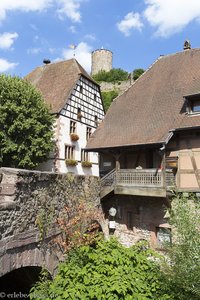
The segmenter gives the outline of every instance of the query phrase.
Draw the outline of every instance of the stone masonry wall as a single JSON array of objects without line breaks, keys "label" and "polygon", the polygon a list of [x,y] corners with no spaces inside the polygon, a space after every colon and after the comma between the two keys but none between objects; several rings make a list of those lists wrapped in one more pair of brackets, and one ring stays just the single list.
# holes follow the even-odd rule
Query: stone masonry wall
[{"label": "stone masonry wall", "polygon": [[[71,213],[76,213],[75,205],[81,201],[79,200],[84,200],[88,202],[89,206],[97,207],[100,203],[99,193],[100,187],[100,182],[98,178],[93,176],[84,176],[68,174],[60,174],[35,171],[29,171],[5,168],[1,168],[0,171],[0,277],[16,269],[29,266],[35,266],[44,267],[53,275],[56,273],[58,262],[64,258],[62,249],[59,244],[55,243],[55,239],[60,235],[61,229],[57,226],[56,219],[62,215],[65,207],[69,207]],[[70,219],[70,215],[65,214],[65,219]]]},{"label": "stone masonry wall", "polygon": [[130,246],[141,240],[145,240],[148,241],[149,245],[154,248],[157,248],[157,239],[156,232],[157,228],[161,227],[170,228],[166,214],[166,209],[168,204],[165,198],[152,197],[148,197],[125,195],[114,195],[111,197],[106,197],[102,202],[104,212],[108,221],[113,219],[109,216],[108,212],[111,207],[115,207],[117,210],[117,214],[115,218],[116,226],[115,230],[113,234],[117,237],[122,244],[126,246]]},{"label": "stone masonry wall", "polygon": [[104,92],[115,90],[119,92],[119,94],[123,93],[124,91],[130,87],[133,82],[132,82],[129,80],[125,81],[121,81],[116,83],[106,82],[102,82],[100,83],[101,91],[106,91]]},{"label": "stone masonry wall", "polygon": [[69,174],[61,174],[21,170],[5,168],[0,168],[0,177],[1,181],[0,186],[0,240],[9,236],[28,231],[37,228],[37,218],[46,211],[49,210],[49,218],[55,218],[59,216],[64,206],[71,206],[76,201],[83,199],[97,206],[100,202],[99,193],[100,185],[98,177],[88,176],[77,176]]}]

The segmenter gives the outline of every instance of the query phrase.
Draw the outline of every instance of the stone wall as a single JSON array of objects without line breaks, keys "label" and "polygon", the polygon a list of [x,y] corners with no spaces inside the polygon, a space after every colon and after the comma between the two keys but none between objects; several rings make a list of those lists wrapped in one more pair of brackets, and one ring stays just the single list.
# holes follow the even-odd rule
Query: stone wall
[{"label": "stone wall", "polygon": [[[67,174],[60,174],[35,171],[29,171],[6,168],[1,168],[0,171],[0,275],[4,274],[20,266],[35,265],[41,265],[43,255],[43,262],[48,261],[51,266],[49,268],[54,270],[59,258],[59,254],[47,247],[52,237],[54,237],[59,233],[59,229],[55,222],[58,217],[62,215],[64,207],[70,207],[72,212],[74,205],[82,199],[88,202],[89,205],[98,206],[100,203],[99,193],[100,189],[100,182],[98,177]],[[42,235],[46,240],[45,245],[46,249],[44,257],[40,245]],[[54,255],[58,256],[54,261]]]},{"label": "stone wall", "polygon": [[[113,233],[119,240],[122,244],[126,246],[130,246],[141,240],[145,240],[148,241],[149,245],[154,248],[157,248],[157,229],[161,227],[170,228],[167,217],[166,210],[168,204],[166,198],[152,197],[148,197],[125,195],[112,195],[104,198],[103,203],[103,209],[105,213],[107,220],[114,220],[116,223],[116,228]],[[109,217],[109,209],[114,206],[117,210],[117,214],[115,218]]]},{"label": "stone wall", "polygon": [[131,86],[132,82],[129,80],[126,81],[120,81],[116,83],[106,82],[102,82],[100,83],[101,91],[103,91],[103,92],[115,90],[119,92],[120,95],[122,93]]}]

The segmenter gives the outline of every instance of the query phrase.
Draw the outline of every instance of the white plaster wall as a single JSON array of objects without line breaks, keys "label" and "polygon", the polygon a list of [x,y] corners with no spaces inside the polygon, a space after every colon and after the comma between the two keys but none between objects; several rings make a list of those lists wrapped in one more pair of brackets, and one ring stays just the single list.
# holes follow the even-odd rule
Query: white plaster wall
[{"label": "white plaster wall", "polygon": [[[97,153],[89,153],[89,159],[91,163],[93,163],[92,167],[90,168],[83,168],[81,165],[81,149],[85,148],[87,143],[86,138],[86,131],[87,125],[84,124],[77,120],[74,121],[78,122],[76,124],[76,134],[78,134],[79,138],[79,140],[75,142],[71,141],[70,136],[70,119],[67,117],[61,115],[60,117],[59,115],[59,133],[58,140],[57,144],[59,149],[59,158],[57,162],[57,167],[59,172],[65,173],[68,172],[73,172],[76,174],[81,174],[99,176],[98,155]],[[74,159],[78,161],[78,165],[74,167],[74,166],[67,167],[65,163],[65,145],[71,145],[75,146],[75,152]],[[92,128],[92,133],[95,129],[96,128]]]}]

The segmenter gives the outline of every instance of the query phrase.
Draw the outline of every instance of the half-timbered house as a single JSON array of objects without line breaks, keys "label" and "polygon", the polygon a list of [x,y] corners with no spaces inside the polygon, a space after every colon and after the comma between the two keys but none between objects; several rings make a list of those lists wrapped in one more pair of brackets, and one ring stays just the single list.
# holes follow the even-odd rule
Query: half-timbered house
[{"label": "half-timbered house", "polygon": [[[115,234],[120,237],[121,241],[128,244],[144,239],[148,240],[152,246],[157,246],[164,240],[170,240],[170,229],[166,209],[170,204],[171,189],[182,192],[194,192],[200,197],[200,188],[200,49],[188,49],[182,52],[161,57],[128,89],[113,102],[103,121],[87,144],[87,151],[96,151],[100,153],[100,172],[102,179],[101,195],[102,203],[107,218],[116,223],[111,222],[111,227],[115,227]],[[116,216],[109,215],[109,211],[112,206],[116,209]]]},{"label": "half-timbered house", "polygon": [[48,161],[40,166],[40,170],[63,172],[72,172],[76,174],[86,174],[99,175],[98,157],[98,153],[91,153],[85,152],[86,143],[97,126],[104,116],[104,112],[99,85],[93,80],[75,59],[53,63],[49,63],[37,68],[27,75],[25,78],[40,90],[45,101],[56,118],[54,130],[55,150],[50,156]]}]

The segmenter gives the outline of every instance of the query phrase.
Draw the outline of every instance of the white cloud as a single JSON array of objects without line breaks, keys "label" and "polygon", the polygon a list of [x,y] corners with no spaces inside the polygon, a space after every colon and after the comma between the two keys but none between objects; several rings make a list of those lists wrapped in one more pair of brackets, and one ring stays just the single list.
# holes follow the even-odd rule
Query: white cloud
[{"label": "white cloud", "polygon": [[0,21],[1,21],[5,20],[6,16],[9,11],[20,11],[24,12],[37,11],[42,11],[49,8],[49,7],[54,6],[57,13],[60,18],[63,19],[64,17],[68,17],[70,19],[74,22],[81,22],[80,3],[84,0],[0,0]]},{"label": "white cloud", "polygon": [[145,0],[147,7],[144,12],[144,16],[151,25],[157,28],[156,35],[164,37],[168,36],[180,31],[185,27],[192,21],[200,19],[200,1],[198,0]]},{"label": "white cloud", "polygon": [[14,40],[18,38],[18,34],[16,32],[12,33],[6,32],[2,34],[0,34],[0,49],[9,49],[12,45],[14,42]]},{"label": "white cloud", "polygon": [[120,31],[126,36],[130,36],[133,29],[141,30],[143,26],[143,24],[141,20],[140,14],[138,13],[131,12],[127,14],[121,22],[117,23],[117,26]]},{"label": "white cloud", "polygon": [[36,55],[42,52],[42,49],[40,48],[29,48],[28,50],[27,48],[27,53],[30,54]]},{"label": "white cloud", "polygon": [[[84,42],[82,42],[78,44],[75,50],[75,57],[76,59],[87,72],[90,73],[91,69],[91,57],[92,47],[86,43]],[[73,58],[74,50],[72,49],[64,49],[62,53],[63,58],[65,59],[69,59]]]},{"label": "white cloud", "polygon": [[91,41],[95,41],[96,40],[96,36],[93,34],[86,34],[84,37],[84,39],[91,40]]},{"label": "white cloud", "polygon": [[9,70],[14,68],[14,67],[18,65],[18,63],[12,63],[4,59],[0,58],[0,72],[5,72]]},{"label": "white cloud", "polygon": [[59,2],[61,6],[57,11],[58,14],[61,19],[63,19],[63,16],[67,16],[69,18],[74,22],[80,22],[81,20],[81,15],[79,10],[80,8],[80,0],[59,0]]},{"label": "white cloud", "polygon": [[69,27],[69,29],[72,33],[76,33],[76,27],[72,25],[72,26]]},{"label": "white cloud", "polygon": [[6,13],[9,11],[17,10],[26,12],[31,11],[39,11],[43,10],[49,6],[52,2],[52,0],[10,0],[1,0],[0,3],[0,19],[1,21],[5,19],[6,17]]}]

